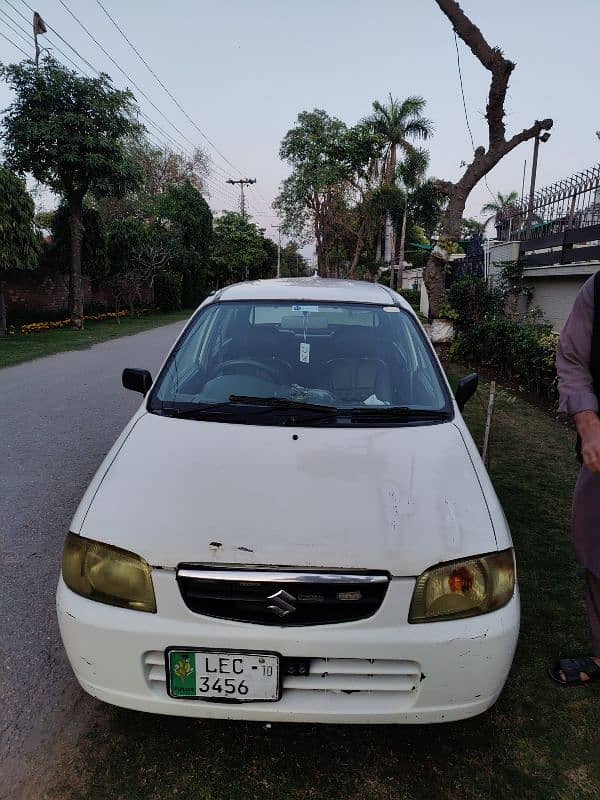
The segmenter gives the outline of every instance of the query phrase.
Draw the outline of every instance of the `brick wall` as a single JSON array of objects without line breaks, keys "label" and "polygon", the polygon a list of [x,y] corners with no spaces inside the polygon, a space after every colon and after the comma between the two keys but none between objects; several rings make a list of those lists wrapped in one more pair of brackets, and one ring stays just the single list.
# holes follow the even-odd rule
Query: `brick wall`
[{"label": "brick wall", "polygon": [[[67,308],[68,300],[69,274],[60,271],[42,270],[12,270],[4,273],[3,277],[4,285],[4,295],[9,315],[22,310],[31,311],[59,311]],[[91,279],[87,276],[83,276],[84,303],[96,303],[108,306],[113,306],[113,298],[110,292],[99,287],[93,287]],[[152,292],[149,288],[145,302],[152,302]]]}]

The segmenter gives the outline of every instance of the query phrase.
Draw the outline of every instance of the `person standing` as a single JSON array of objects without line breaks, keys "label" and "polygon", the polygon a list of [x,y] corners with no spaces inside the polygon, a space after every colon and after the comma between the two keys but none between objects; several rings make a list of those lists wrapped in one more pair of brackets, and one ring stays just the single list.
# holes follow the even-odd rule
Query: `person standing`
[{"label": "person standing", "polygon": [[592,655],[557,660],[548,667],[548,674],[553,681],[564,687],[587,685],[600,680],[600,415],[600,271],[587,281],[579,292],[570,315],[560,335],[557,353],[557,369],[559,384],[559,412],[571,415],[578,432],[577,452],[582,465],[574,492],[571,528],[575,556],[586,571],[586,603],[592,643]]}]

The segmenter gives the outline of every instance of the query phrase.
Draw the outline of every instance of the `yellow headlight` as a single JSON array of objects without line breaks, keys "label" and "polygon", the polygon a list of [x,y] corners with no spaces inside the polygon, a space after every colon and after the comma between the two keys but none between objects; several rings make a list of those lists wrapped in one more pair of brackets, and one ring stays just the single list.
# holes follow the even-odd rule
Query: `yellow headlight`
[{"label": "yellow headlight", "polygon": [[433,622],[438,620],[463,618],[487,613],[506,605],[513,596],[515,584],[515,568],[513,549],[443,564],[427,570],[417,579],[410,608],[409,623]]},{"label": "yellow headlight", "polygon": [[155,613],[156,605],[150,567],[144,559],[128,551],[69,533],[66,540],[63,557],[62,572],[65,583],[73,591],[92,600],[130,609]]}]

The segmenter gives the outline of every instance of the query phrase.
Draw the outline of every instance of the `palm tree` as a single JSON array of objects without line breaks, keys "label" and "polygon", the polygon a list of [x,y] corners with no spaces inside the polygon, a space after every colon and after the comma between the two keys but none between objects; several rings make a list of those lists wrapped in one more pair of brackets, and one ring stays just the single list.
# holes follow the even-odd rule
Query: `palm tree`
[{"label": "palm tree", "polygon": [[[401,101],[389,94],[389,104],[384,105],[377,101],[373,101],[373,114],[370,119],[374,131],[381,136],[384,143],[383,159],[382,182],[389,186],[395,184],[398,153],[399,149],[406,155],[416,152],[412,142],[416,140],[426,140],[433,134],[433,127],[431,121],[423,116],[426,102],[421,96],[410,96]],[[394,248],[394,232],[390,215],[386,216],[385,259],[388,263],[393,260]]]},{"label": "palm tree", "polygon": [[496,200],[488,203],[483,206],[480,213],[489,215],[485,220],[483,224],[487,226],[489,222],[497,218],[505,212],[510,210],[516,207],[518,203],[519,195],[516,191],[512,191],[505,195],[498,191]]},{"label": "palm tree", "polygon": [[429,153],[423,149],[411,149],[397,168],[397,177],[401,182],[404,189],[404,201],[399,252],[399,269],[397,274],[394,269],[392,288],[397,289],[399,284],[402,289],[402,283],[405,253],[406,234],[409,209],[417,198],[415,196],[424,181],[424,177],[429,164]]}]

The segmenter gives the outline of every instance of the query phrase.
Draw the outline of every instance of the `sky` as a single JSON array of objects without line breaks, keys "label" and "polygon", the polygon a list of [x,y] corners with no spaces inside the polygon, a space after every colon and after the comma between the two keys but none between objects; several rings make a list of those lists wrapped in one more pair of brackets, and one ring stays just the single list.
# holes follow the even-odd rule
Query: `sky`
[{"label": "sky", "polygon": [[[183,149],[200,146],[211,156],[210,203],[213,210],[234,209],[239,199],[238,189],[227,184],[226,178],[252,177],[258,182],[246,190],[253,219],[274,238],[277,220],[270,205],[289,168],[278,158],[279,143],[301,110],[320,108],[352,125],[370,113],[373,100],[421,94],[427,101],[426,114],[434,122],[435,134],[429,143],[431,175],[452,180],[460,176],[460,161],[469,161],[472,152],[460,91],[455,44],[451,25],[433,0],[218,0],[174,0],[100,0],[195,124],[179,110],[111,23],[95,0],[35,0],[43,19],[96,68],[108,72],[118,87],[131,86],[141,108],[165,133],[152,129],[152,136],[165,142],[167,132]],[[600,26],[600,0],[463,0],[462,6],[493,46],[498,44],[515,64],[506,105],[507,137],[546,116],[555,119],[551,139],[539,149],[538,187],[600,162],[600,110],[597,103],[598,33]],[[495,168],[470,197],[465,214],[479,218],[482,205],[498,192],[521,191],[525,159],[527,192],[533,142],[521,145]],[[459,41],[466,107],[476,146],[487,142],[484,114],[490,75]],[[25,0],[0,0],[0,31],[29,53],[33,48],[13,30],[20,25],[28,31],[31,12]],[[0,61],[13,62],[24,56],[0,36]],[[66,4],[129,77],[124,76],[68,13]],[[51,30],[50,38],[85,71],[91,71]],[[0,84],[0,109],[10,104],[10,91]],[[132,85],[132,80],[148,96],[156,108]]]}]

